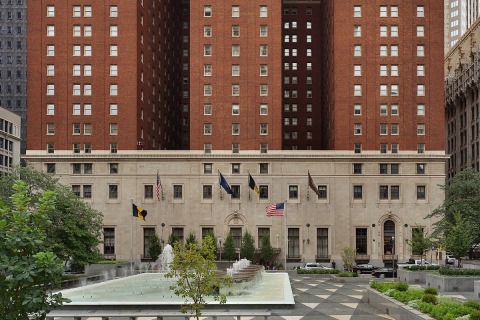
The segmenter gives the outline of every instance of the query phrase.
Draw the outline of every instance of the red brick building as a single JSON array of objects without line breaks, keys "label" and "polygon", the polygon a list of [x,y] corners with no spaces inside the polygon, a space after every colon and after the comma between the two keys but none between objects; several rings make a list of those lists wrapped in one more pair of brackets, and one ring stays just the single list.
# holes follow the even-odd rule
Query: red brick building
[{"label": "red brick building", "polygon": [[147,0],[139,1],[103,1],[81,0],[74,3],[42,0],[29,3],[28,74],[28,149],[71,150],[78,153],[94,150],[185,149],[211,151],[230,150],[234,153],[246,150],[315,149],[346,150],[357,152],[372,151],[386,153],[439,151],[444,149],[443,100],[443,7],[433,0],[364,0],[326,1],[260,0],[237,2],[220,0],[182,1]]},{"label": "red brick building", "polygon": [[80,0],[75,2],[41,0],[28,2],[28,150],[72,150],[76,153],[89,153],[95,150],[102,150],[165,149],[177,149],[180,145],[179,133],[181,126],[180,102],[181,60],[181,6],[180,2],[147,1],[102,1]]}]

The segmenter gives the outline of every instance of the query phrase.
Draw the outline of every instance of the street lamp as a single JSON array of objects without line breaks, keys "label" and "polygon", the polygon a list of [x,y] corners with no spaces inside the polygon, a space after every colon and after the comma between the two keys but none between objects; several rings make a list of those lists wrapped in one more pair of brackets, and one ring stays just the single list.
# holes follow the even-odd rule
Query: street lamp
[{"label": "street lamp", "polygon": [[394,261],[395,255],[395,236],[392,236],[392,262],[393,274],[394,279],[395,277],[395,265]]},{"label": "street lamp", "polygon": [[220,236],[218,239],[219,246],[220,256],[220,262],[222,259],[222,239]]}]

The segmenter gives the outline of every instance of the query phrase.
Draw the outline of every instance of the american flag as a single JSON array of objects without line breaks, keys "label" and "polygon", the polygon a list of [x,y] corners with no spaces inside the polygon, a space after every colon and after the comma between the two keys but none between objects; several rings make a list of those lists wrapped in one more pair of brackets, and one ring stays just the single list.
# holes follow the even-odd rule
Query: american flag
[{"label": "american flag", "polygon": [[272,204],[267,206],[266,209],[266,215],[269,216],[284,216],[284,203],[275,203],[277,204]]},{"label": "american flag", "polygon": [[160,200],[160,192],[162,188],[161,182],[158,170],[157,169],[157,173],[156,188],[156,192],[157,200]]}]

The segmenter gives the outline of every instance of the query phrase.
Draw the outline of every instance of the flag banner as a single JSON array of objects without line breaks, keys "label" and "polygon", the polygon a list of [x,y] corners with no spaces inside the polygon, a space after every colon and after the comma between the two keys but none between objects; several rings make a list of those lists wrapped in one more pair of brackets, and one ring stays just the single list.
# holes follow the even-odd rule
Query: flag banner
[{"label": "flag banner", "polygon": [[285,204],[283,203],[275,203],[277,204],[272,204],[267,206],[266,209],[266,215],[270,217],[271,216],[284,216],[284,209]]},{"label": "flag banner", "polygon": [[160,192],[162,188],[161,182],[158,170],[157,171],[156,188],[156,192],[157,200],[160,200]]},{"label": "flag banner", "polygon": [[145,218],[147,215],[147,211],[143,209],[140,207],[138,207],[134,204],[132,204],[132,206],[133,216],[145,221],[146,220]]},{"label": "flag banner", "polygon": [[308,170],[308,179],[309,187],[318,195],[316,196],[320,196],[320,193],[311,176]]},{"label": "flag banner", "polygon": [[233,193],[233,192],[230,187],[228,183],[221,173],[219,171],[219,176],[220,182],[219,180],[220,185],[226,192],[228,194],[232,195]]},{"label": "flag banner", "polygon": [[248,184],[251,190],[253,190],[258,196],[260,193],[260,191],[251,175],[249,173],[248,178]]}]

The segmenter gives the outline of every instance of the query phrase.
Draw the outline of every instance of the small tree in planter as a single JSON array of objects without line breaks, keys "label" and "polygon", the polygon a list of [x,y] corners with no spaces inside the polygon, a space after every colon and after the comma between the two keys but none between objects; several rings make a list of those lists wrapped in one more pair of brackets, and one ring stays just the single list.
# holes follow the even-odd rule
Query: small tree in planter
[{"label": "small tree in planter", "polygon": [[268,235],[266,235],[262,237],[260,252],[261,258],[266,263],[267,263],[269,266],[274,254],[273,249],[273,247],[271,245],[270,238]]},{"label": "small tree in planter", "polygon": [[186,241],[186,245],[188,246],[192,244],[197,244],[198,242],[198,241],[195,234],[196,233],[190,232],[187,237]]},{"label": "small tree in planter", "polygon": [[246,231],[242,238],[242,241],[240,250],[240,254],[242,258],[245,258],[249,260],[252,260],[255,252],[254,238],[253,237],[248,231]]},{"label": "small tree in planter", "polygon": [[179,242],[179,239],[177,235],[173,233],[171,233],[168,239],[168,243],[173,247],[175,246],[175,243]]},{"label": "small tree in planter", "polygon": [[149,255],[153,262],[157,261],[162,251],[160,240],[157,234],[155,233],[150,239],[148,250]]},{"label": "small tree in planter", "polygon": [[342,247],[341,257],[343,261],[343,265],[345,270],[348,271],[353,271],[353,265],[355,262],[356,253],[356,249],[351,247],[344,247],[343,249]]},{"label": "small tree in planter", "polygon": [[235,260],[236,256],[236,252],[234,242],[233,237],[230,232],[225,240],[224,245],[223,252],[223,256],[226,260],[230,261]]},{"label": "small tree in planter", "polygon": [[433,244],[432,237],[424,232],[423,228],[418,226],[412,229],[412,237],[411,241],[407,241],[407,243],[411,248],[413,255],[421,255],[421,260],[426,261],[424,260],[424,255],[426,259],[427,252],[431,249]]},{"label": "small tree in planter", "polygon": [[444,241],[447,248],[458,261],[458,267],[461,267],[461,257],[465,256],[472,246],[474,241],[473,227],[465,217],[464,219],[460,213],[456,212],[454,215],[454,223],[447,223],[448,225],[445,236]]}]

